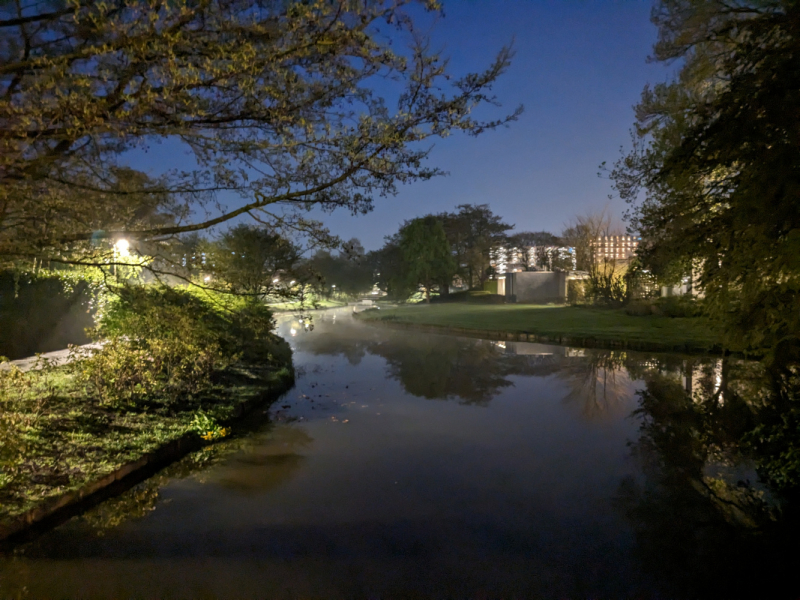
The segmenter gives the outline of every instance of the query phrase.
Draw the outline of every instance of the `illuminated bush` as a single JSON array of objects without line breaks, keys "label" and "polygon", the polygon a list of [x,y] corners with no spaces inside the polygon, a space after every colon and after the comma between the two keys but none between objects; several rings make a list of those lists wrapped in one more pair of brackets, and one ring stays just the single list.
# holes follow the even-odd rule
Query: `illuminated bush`
[{"label": "illuminated bush", "polygon": [[200,296],[187,290],[148,286],[122,288],[106,307],[93,334],[94,338],[103,343],[102,349],[91,351],[86,359],[77,363],[80,375],[90,394],[105,402],[120,402],[135,403],[146,400],[176,400],[182,395],[199,393],[210,386],[214,374],[223,371],[247,355],[248,361],[257,358],[267,363],[273,358],[270,352],[274,323],[271,314],[265,307],[237,299],[226,300]]}]

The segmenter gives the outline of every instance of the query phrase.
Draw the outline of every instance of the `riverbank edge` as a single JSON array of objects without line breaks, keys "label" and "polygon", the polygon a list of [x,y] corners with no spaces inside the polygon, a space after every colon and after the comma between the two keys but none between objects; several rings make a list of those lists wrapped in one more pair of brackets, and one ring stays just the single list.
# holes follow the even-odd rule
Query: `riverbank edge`
[{"label": "riverbank edge", "polygon": [[[195,432],[189,432],[138,458],[128,462],[114,470],[83,485],[79,488],[48,499],[24,512],[0,521],[0,544],[12,543],[34,529],[49,529],[103,500],[121,493],[165,467],[207,444]],[[254,410],[272,404],[293,387],[295,382],[293,362],[288,363],[275,371],[285,370],[287,375],[280,378],[273,385],[251,398],[239,401],[235,406],[233,416],[220,424],[227,426],[242,420]],[[112,487],[119,488],[110,493]]]},{"label": "riverbank edge", "polygon": [[552,336],[520,331],[465,328],[446,325],[412,323],[394,319],[371,318],[364,315],[369,310],[362,313],[354,313],[354,317],[365,323],[397,329],[424,331],[449,334],[482,339],[516,341],[600,349],[617,349],[648,352],[677,352],[691,354],[711,354],[715,355],[732,354],[717,344],[709,348],[689,343],[679,344],[667,344],[656,342],[639,342],[626,340],[597,338],[593,336]]},{"label": "riverbank edge", "polygon": [[316,308],[290,308],[274,309],[267,305],[272,313],[278,315],[278,314],[283,315],[301,312],[305,313],[309,312],[314,313],[312,312],[331,310],[345,308],[350,305],[346,303],[338,306],[323,306]]}]

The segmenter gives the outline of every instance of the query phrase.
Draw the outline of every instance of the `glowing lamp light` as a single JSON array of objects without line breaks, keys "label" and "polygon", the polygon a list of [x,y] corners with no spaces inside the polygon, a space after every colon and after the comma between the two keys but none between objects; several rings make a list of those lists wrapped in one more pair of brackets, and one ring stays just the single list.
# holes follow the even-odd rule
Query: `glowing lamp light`
[{"label": "glowing lamp light", "polygon": [[130,245],[129,241],[123,238],[118,240],[114,244],[114,248],[116,253],[121,257],[127,257],[129,254]]},{"label": "glowing lamp light", "polygon": [[289,285],[293,285],[295,282],[295,280],[291,280],[293,281],[290,281]]},{"label": "glowing lamp light", "polygon": [[297,331],[293,328],[291,328],[290,331],[290,335],[294,337],[295,336],[296,336]]},{"label": "glowing lamp light", "polygon": [[271,281],[274,283],[278,283],[279,282],[279,278],[275,278]]},{"label": "glowing lamp light", "polygon": [[332,288],[335,288],[336,287],[335,283],[333,286],[332,284]]}]

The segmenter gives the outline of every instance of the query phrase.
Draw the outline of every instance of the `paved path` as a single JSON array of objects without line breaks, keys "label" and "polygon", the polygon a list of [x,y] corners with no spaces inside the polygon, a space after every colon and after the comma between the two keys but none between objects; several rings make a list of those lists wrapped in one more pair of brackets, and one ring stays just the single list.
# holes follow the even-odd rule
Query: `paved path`
[{"label": "paved path", "polygon": [[[39,357],[34,356],[7,362],[0,363],[0,370],[6,370],[14,366],[18,367],[21,371],[27,371],[35,367]],[[46,359],[55,365],[60,365],[65,364],[70,361],[69,349],[54,351],[40,354],[39,356]],[[87,349],[95,348],[99,349],[103,346],[100,344],[88,344],[80,347]]]}]

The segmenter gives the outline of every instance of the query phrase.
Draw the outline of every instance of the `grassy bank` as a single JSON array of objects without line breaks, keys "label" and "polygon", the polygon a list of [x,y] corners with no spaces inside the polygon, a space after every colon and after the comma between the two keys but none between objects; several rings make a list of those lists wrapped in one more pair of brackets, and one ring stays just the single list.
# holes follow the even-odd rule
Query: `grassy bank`
[{"label": "grassy bank", "polygon": [[274,312],[288,312],[300,310],[308,310],[334,308],[338,307],[347,306],[346,302],[342,301],[323,299],[316,300],[312,303],[301,304],[300,302],[294,302],[274,303],[267,306]]},{"label": "grassy bank", "polygon": [[[86,396],[80,375],[81,363],[23,373],[11,371],[0,372],[0,395],[3,399],[0,420],[0,521],[6,521],[64,494],[76,490],[188,434],[207,441],[226,436],[241,404],[276,396],[292,384],[293,374],[290,357],[287,364],[265,368],[240,364],[216,375],[214,383],[195,393],[172,401],[157,401],[133,405],[98,402]],[[24,388],[24,393],[3,394],[2,387]]]},{"label": "grassy bank", "polygon": [[663,316],[632,316],[619,309],[508,304],[503,305],[455,304],[405,306],[392,309],[367,311],[358,315],[364,321],[459,329],[478,332],[490,331],[534,335],[544,341],[595,346],[617,345],[654,350],[709,350],[719,346],[719,339],[704,318],[671,318]]},{"label": "grassy bank", "polygon": [[[273,332],[272,314],[261,306],[233,299],[196,297],[191,291],[157,287],[121,288],[107,304],[95,332],[104,344],[91,348],[73,349],[69,363],[58,366],[45,361],[24,372],[15,367],[0,368],[0,533],[18,530],[20,525],[44,518],[55,507],[103,486],[99,483],[136,467],[132,463],[146,464],[175,444],[186,448],[228,437],[232,422],[248,407],[276,396],[293,383],[291,348]],[[170,459],[180,453],[170,451]]]}]

